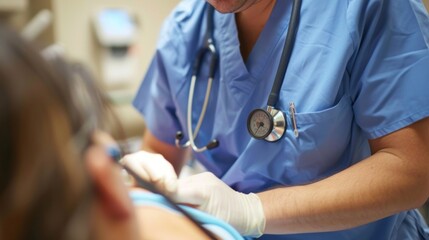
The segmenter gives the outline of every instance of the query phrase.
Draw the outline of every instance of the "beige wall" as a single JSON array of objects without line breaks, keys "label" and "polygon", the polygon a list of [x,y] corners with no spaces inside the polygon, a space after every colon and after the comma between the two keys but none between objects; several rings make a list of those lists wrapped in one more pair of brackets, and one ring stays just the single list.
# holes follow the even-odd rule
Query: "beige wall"
[{"label": "beige wall", "polygon": [[128,10],[135,15],[139,29],[138,43],[133,51],[138,60],[138,66],[133,75],[132,82],[127,91],[119,97],[114,97],[115,101],[121,101],[115,107],[116,112],[124,128],[127,137],[137,136],[141,134],[144,126],[142,118],[135,110],[130,103],[145,72],[152,56],[154,52],[160,29],[162,22],[180,0],[74,0],[52,0],[55,23],[54,28],[54,38],[56,43],[63,47],[67,56],[72,59],[86,64],[98,78],[102,81],[99,69],[99,46],[96,40],[93,27],[91,22],[94,14],[97,10],[103,7],[122,7]]},{"label": "beige wall", "polygon": [[122,7],[129,10],[136,17],[139,27],[138,43],[135,50],[139,58],[139,70],[136,72],[135,81],[137,85],[140,81],[141,77],[145,71],[153,52],[162,22],[172,9],[180,0],[0,0],[0,20],[5,20],[11,25],[19,30],[40,10],[46,8],[52,11],[54,18],[53,26],[49,27],[35,42],[43,46],[55,43],[61,45],[64,49],[67,56],[83,63],[90,67],[93,72],[98,75],[97,58],[97,44],[93,32],[91,22],[91,18],[97,9],[104,7]]}]

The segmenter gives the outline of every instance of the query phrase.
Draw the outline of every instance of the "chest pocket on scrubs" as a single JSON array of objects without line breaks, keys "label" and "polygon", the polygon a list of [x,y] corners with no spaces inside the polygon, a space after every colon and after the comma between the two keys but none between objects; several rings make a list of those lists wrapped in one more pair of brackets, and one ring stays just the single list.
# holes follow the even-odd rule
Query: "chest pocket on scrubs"
[{"label": "chest pocket on scrubs", "polygon": [[351,137],[353,114],[350,97],[344,95],[337,104],[329,108],[320,111],[312,112],[299,112],[299,104],[295,115],[298,132],[300,136],[296,138],[293,131],[293,126],[290,113],[288,113],[288,129],[286,133],[285,143],[289,146],[285,146],[285,154],[290,154],[287,165],[285,177],[293,184],[305,183],[311,181],[327,176],[349,165],[350,161],[348,157],[345,157],[347,147],[351,141]]}]

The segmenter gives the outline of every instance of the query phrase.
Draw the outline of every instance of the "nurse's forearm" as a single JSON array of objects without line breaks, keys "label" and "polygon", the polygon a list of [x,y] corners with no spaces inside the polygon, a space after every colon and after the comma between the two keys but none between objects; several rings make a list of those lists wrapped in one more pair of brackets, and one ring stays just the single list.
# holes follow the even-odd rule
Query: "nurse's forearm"
[{"label": "nurse's forearm", "polygon": [[385,152],[380,152],[346,170],[326,179],[309,185],[275,189],[258,194],[263,204],[266,217],[266,228],[265,233],[285,233],[331,231],[344,229],[353,227],[377,220],[403,210],[419,207],[428,197],[427,172],[429,168],[420,169],[406,160]]}]

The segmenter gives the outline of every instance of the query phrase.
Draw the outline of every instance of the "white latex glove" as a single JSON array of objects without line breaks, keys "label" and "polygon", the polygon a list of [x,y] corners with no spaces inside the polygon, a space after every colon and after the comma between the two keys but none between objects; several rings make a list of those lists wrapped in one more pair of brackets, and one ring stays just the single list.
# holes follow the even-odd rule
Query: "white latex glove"
[{"label": "white latex glove", "polygon": [[161,154],[157,154],[144,151],[140,151],[135,153],[126,155],[120,160],[120,163],[130,168],[146,181],[151,182],[161,191],[169,195],[175,193],[177,189],[177,176],[173,167]]},{"label": "white latex glove", "polygon": [[243,236],[249,236],[258,237],[263,234],[265,227],[265,218],[261,201],[257,195],[253,193],[247,194],[236,192],[210,172],[202,173],[179,179],[176,193],[172,196],[177,202],[194,205],[199,209],[215,216],[227,222],[237,229]]}]

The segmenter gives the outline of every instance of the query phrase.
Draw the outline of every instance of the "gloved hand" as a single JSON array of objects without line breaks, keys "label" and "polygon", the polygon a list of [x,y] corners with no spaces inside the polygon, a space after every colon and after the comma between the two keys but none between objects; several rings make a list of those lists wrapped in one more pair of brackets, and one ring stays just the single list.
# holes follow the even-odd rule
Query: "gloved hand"
[{"label": "gloved hand", "polygon": [[151,182],[161,191],[168,195],[175,193],[177,189],[177,176],[173,167],[164,157],[160,154],[151,153],[146,151],[140,151],[135,153],[126,155],[120,160],[120,163],[130,168],[146,181]]},{"label": "gloved hand", "polygon": [[265,227],[265,218],[261,201],[257,195],[253,193],[247,194],[236,192],[210,172],[202,173],[179,179],[176,193],[172,195],[173,199],[180,203],[190,204],[195,206],[199,209],[215,216],[227,222],[237,229],[243,236],[249,236],[258,237],[263,234]]}]

